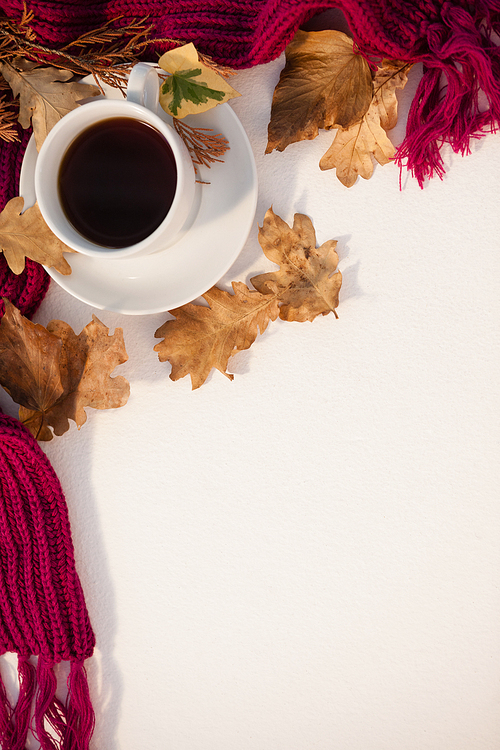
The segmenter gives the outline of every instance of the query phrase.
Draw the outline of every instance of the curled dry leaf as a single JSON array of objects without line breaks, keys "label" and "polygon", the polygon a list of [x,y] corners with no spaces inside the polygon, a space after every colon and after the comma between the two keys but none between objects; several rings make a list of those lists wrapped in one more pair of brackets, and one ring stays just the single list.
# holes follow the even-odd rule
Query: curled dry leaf
[{"label": "curled dry leaf", "polygon": [[68,81],[74,76],[70,70],[63,70],[53,67],[32,67],[28,65],[26,69],[21,70],[9,63],[0,63],[0,71],[11,87],[14,96],[19,96],[19,122],[24,129],[28,128],[32,123],[37,149],[39,150],[46,136],[53,126],[66,114],[77,107],[80,100],[100,94],[100,90],[97,86]]},{"label": "curled dry leaf", "polygon": [[158,61],[158,65],[169,74],[162,85],[160,91],[160,105],[169,114],[177,118],[182,118],[190,114],[200,113],[208,110],[223,102],[240,95],[236,90],[232,88],[224,77],[217,72],[213,65],[208,65],[201,61],[194,45],[190,43],[166,52]]},{"label": "curled dry leaf", "polygon": [[226,371],[231,356],[238,352],[249,348],[255,340],[259,332],[263,334],[269,322],[277,318],[279,312],[277,295],[271,286],[270,293],[264,294],[250,290],[243,282],[232,282],[234,295],[214,287],[203,295],[210,307],[190,303],[170,311],[176,319],[166,321],[155,333],[156,338],[165,338],[162,342],[155,346],[160,362],[169,361],[172,366],[170,377],[174,382],[190,373],[193,390],[200,387],[205,381],[213,367],[217,369],[232,380],[234,376]]},{"label": "curled dry leaf", "polygon": [[274,92],[268,134],[267,154],[276,149],[281,152],[291,143],[317,137],[319,128],[330,129],[336,127],[348,128],[365,114],[370,104],[373,92],[371,71],[366,60],[354,50],[352,39],[341,32],[332,30],[309,32],[299,30],[286,49],[286,63]]},{"label": "curled dry leaf", "polygon": [[259,241],[266,256],[272,261],[280,265],[280,270],[254,277],[250,280],[257,290],[264,293],[276,288],[280,302],[280,318],[289,321],[311,321],[320,314],[325,315],[335,310],[339,303],[339,293],[342,281],[341,272],[336,270],[339,258],[335,249],[337,241],[329,240],[317,248],[315,231],[311,219],[303,214],[295,214],[292,228],[270,208],[266,213],[262,228],[259,229]]},{"label": "curled dry leaf", "polygon": [[95,316],[79,335],[75,334],[69,325],[61,321],[53,321],[45,328],[26,319],[8,300],[4,299],[5,313],[0,325],[0,383],[20,407],[19,418],[38,440],[50,440],[54,435],[61,435],[69,429],[69,419],[74,420],[79,428],[86,422],[85,406],[99,409],[118,408],[127,402],[130,388],[127,380],[121,376],[111,377],[113,370],[128,359],[123,340],[122,329],[117,328],[113,335]]},{"label": "curled dry leaf", "polygon": [[52,404],[56,403],[64,391],[62,384],[59,366],[62,344],[61,340],[51,334],[42,326],[28,321],[11,302],[4,298],[5,312],[0,327],[0,382],[15,402],[33,410],[48,411]]},{"label": "curled dry leaf", "polygon": [[201,387],[213,367],[232,380],[234,376],[226,371],[231,355],[250,347],[256,339],[258,332],[263,333],[269,323],[278,317],[287,321],[311,321],[320,314],[325,315],[333,311],[335,315],[342,280],[341,273],[337,270],[338,256],[335,250],[336,241],[329,240],[316,249],[316,236],[311,220],[307,216],[295,214],[293,228],[289,227],[271,208],[267,211],[262,227],[259,231],[259,241],[266,256],[281,266],[278,271],[260,275],[251,280],[257,291],[253,291],[241,282],[232,282],[234,295],[214,287],[203,295],[210,307],[190,303],[170,311],[175,319],[166,321],[155,333],[155,337],[165,339],[154,347],[161,361],[169,361],[172,366],[170,378],[175,381],[190,373],[193,389]]},{"label": "curled dry leaf", "polygon": [[396,94],[396,89],[403,89],[408,81],[407,75],[412,65],[403,61],[399,61],[383,60],[376,72],[373,83],[374,87],[374,102],[377,107],[380,118],[380,123],[382,128],[387,131],[395,127],[398,117],[397,112],[398,104]]},{"label": "curled dry leaf", "polygon": [[361,121],[347,129],[339,129],[336,134],[333,143],[321,159],[319,165],[322,170],[335,168],[338,179],[347,187],[351,187],[356,181],[358,175],[365,179],[372,177],[374,165],[372,159],[372,154],[381,165],[388,163],[396,151],[380,123],[380,117],[377,105],[372,103],[368,111]]},{"label": "curled dry leaf", "polygon": [[18,275],[24,270],[26,257],[37,262],[49,267],[54,267],[60,273],[64,275],[71,274],[71,267],[63,255],[64,252],[75,252],[54,235],[45,222],[41,214],[37,204],[23,211],[24,201],[23,197],[15,197],[8,202],[0,215],[0,249],[4,254],[10,269]]},{"label": "curled dry leaf", "polygon": [[396,151],[386,132],[397,124],[397,106],[396,89],[404,87],[407,81],[407,73],[410,65],[400,61],[385,60],[377,70],[374,80],[374,94],[369,109],[360,121],[349,128],[338,130],[332,144],[320,161],[320,169],[325,170],[335,168],[338,179],[347,187],[351,187],[356,181],[358,175],[365,179],[372,177],[374,166],[372,156],[382,165],[388,164]]}]

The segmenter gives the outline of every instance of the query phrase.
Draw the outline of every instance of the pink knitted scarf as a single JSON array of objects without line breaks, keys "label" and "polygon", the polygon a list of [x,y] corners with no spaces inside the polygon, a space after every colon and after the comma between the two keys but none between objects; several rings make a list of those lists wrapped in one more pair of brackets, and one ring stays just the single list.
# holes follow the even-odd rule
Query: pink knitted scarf
[{"label": "pink knitted scarf", "polygon": [[[90,700],[83,660],[92,655],[95,641],[86,608],[82,588],[75,567],[73,548],[66,504],[59,481],[46,456],[26,428],[16,419],[0,414],[0,654],[11,652],[18,654],[19,694],[13,706],[7,698],[7,692],[0,678],[0,747],[4,750],[24,750],[30,728],[40,743],[42,750],[87,750],[94,725],[94,714]],[[70,662],[67,699],[63,702],[56,694],[57,680],[53,667],[63,661]]]}]

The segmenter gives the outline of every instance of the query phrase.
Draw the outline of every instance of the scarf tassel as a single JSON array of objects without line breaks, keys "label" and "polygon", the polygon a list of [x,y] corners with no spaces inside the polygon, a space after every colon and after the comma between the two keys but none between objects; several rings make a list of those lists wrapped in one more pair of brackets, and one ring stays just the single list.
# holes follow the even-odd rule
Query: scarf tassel
[{"label": "scarf tassel", "polygon": [[56,696],[57,680],[52,666],[40,656],[36,668],[29,662],[27,657],[19,656],[18,666],[19,686],[19,694],[15,709],[11,706],[3,683],[0,679],[0,747],[4,750],[25,750],[29,729],[40,745],[41,750],[89,750],[89,744],[94,728],[95,719],[90,697],[85,668],[82,661],[71,662],[68,684],[68,694],[65,704]]},{"label": "scarf tassel", "polygon": [[416,58],[423,62],[424,72],[409,111],[406,136],[396,153],[395,160],[399,167],[406,166],[417,179],[422,188],[425,179],[435,176],[443,177],[445,170],[440,148],[447,142],[454,152],[464,155],[469,153],[471,140],[497,130],[500,124],[500,50],[491,37],[500,33],[500,1],[487,0],[476,3],[474,15],[459,6],[443,9],[443,24],[429,24],[426,35],[430,52]]}]

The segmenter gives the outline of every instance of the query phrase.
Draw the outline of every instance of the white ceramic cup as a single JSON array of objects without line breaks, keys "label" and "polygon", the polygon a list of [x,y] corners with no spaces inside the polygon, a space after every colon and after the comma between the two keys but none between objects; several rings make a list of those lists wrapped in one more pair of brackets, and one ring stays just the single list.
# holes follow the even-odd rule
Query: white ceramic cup
[{"label": "white ceramic cup", "polygon": [[[159,79],[155,69],[145,63],[139,63],[131,70],[127,90],[127,98],[123,100],[103,99],[88,102],[69,112],[52,128],[41,147],[35,167],[35,188],[37,201],[44,220],[56,236],[72,249],[89,256],[104,258],[119,258],[150,254],[170,246],[186,224],[195,197],[195,173],[191,158],[185,144],[175,131],[157,113],[159,89]],[[177,182],[173,202],[164,219],[154,231],[144,239],[128,247],[110,248],[92,242],[75,229],[65,214],[60,201],[58,183],[61,163],[71,143],[85,130],[100,121],[117,117],[132,118],[151,125],[169,144],[174,155],[177,172]]]}]

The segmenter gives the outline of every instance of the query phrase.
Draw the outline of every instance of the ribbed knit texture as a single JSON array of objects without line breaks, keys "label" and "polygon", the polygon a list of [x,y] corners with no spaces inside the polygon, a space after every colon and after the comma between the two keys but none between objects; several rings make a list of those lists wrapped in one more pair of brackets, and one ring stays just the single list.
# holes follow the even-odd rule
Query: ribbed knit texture
[{"label": "ribbed knit texture", "polygon": [[[329,8],[338,8],[345,14],[358,47],[366,56],[395,59],[424,64],[424,74],[409,112],[406,138],[396,154],[396,162],[409,168],[422,186],[426,178],[445,174],[440,145],[448,142],[456,153],[466,154],[470,149],[470,140],[499,127],[500,119],[500,56],[496,41],[500,32],[500,0],[358,0],[202,0],[52,0],[30,0],[29,7],[35,14],[33,25],[41,41],[53,46],[66,44],[79,35],[121,15],[121,23],[148,15],[155,28],[156,36],[170,37],[186,42],[194,42],[200,51],[211,55],[217,61],[239,69],[268,62],[280,54],[300,26],[314,14]],[[2,0],[4,14],[19,18],[22,12],[23,0]],[[165,45],[150,48],[145,56],[155,60],[155,53],[166,51]],[[18,147],[4,144],[3,149],[9,151]],[[482,95],[486,103],[484,107],[480,100]]]},{"label": "ribbed knit texture", "polygon": [[[84,668],[84,660],[92,655],[95,643],[79,578],[76,572],[73,547],[66,503],[60,483],[48,459],[27,429],[16,419],[0,414],[0,653],[13,652],[18,654],[19,698],[13,708],[8,701],[4,687],[0,685],[0,747],[4,750],[23,750],[30,725],[43,750],[65,749],[86,750],[93,729],[94,719]],[[62,661],[69,661],[71,665],[68,683],[68,699],[64,705],[56,696],[56,679],[53,666]]]}]

